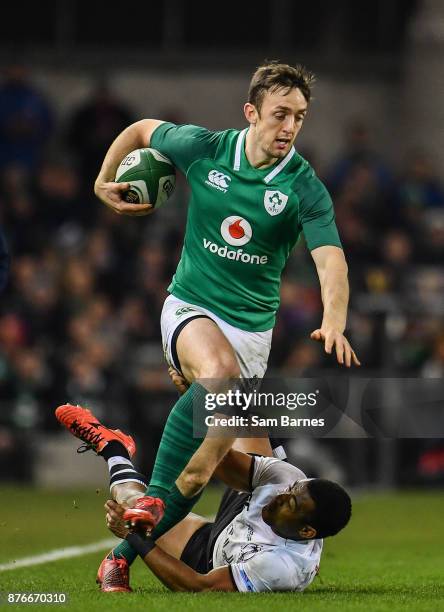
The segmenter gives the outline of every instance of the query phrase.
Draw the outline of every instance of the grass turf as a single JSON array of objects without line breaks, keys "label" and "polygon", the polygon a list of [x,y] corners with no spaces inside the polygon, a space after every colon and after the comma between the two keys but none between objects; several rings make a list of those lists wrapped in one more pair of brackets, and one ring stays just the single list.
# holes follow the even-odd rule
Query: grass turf
[{"label": "grass turf", "polygon": [[[442,553],[444,542],[442,519],[444,515],[444,497],[441,493],[408,492],[404,493],[356,496],[352,522],[343,533],[325,542],[320,575],[311,587],[302,594],[281,593],[252,595],[246,594],[175,594],[166,590],[139,560],[133,565],[131,582],[135,592],[131,594],[101,594],[94,583],[95,573],[104,553],[98,553],[0,573],[0,591],[67,592],[70,601],[63,608],[71,610],[148,610],[158,612],[175,610],[225,612],[232,610],[243,612],[282,606],[300,610],[357,611],[375,612],[388,610],[435,611],[444,610],[444,562]],[[2,503],[0,514],[0,563],[62,547],[90,543],[108,537],[101,508],[106,497],[106,491],[59,492],[1,487],[0,492]],[[219,492],[213,489],[204,496],[196,510],[203,514],[215,513]],[[22,609],[27,606],[7,605],[4,609]],[[43,609],[42,605],[33,605],[31,609]]]}]

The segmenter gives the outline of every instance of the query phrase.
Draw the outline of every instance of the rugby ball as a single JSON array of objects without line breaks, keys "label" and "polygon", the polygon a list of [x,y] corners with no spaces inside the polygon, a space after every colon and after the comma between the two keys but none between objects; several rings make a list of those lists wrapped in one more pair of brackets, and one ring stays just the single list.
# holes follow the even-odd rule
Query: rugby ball
[{"label": "rugby ball", "polygon": [[175,186],[175,169],[170,160],[158,151],[152,148],[145,148],[132,151],[121,162],[117,170],[115,180],[117,182],[129,182],[130,188],[124,193],[123,198],[126,202],[135,204],[150,203],[156,208],[163,204],[173,193]]}]

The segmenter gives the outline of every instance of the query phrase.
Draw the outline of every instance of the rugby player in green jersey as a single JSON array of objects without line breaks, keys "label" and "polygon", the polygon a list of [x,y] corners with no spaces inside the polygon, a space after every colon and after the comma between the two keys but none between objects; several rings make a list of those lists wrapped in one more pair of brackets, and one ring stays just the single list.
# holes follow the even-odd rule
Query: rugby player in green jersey
[{"label": "rugby player in green jersey", "polygon": [[[294,149],[293,144],[303,124],[310,100],[313,75],[304,68],[271,62],[258,68],[253,75],[244,112],[248,125],[246,129],[214,132],[192,125],[179,126],[159,120],[145,119],[130,126],[119,135],[107,153],[95,185],[95,193],[102,202],[119,214],[137,216],[152,213],[150,204],[129,204],[121,199],[129,184],[113,182],[117,168],[123,158],[134,149],[151,146],[167,156],[185,175],[192,189],[182,256],[169,290],[161,318],[163,343],[168,362],[184,375],[189,387],[174,406],[167,421],[146,496],[134,504],[134,499],[117,500],[136,507],[127,511],[126,518],[136,527],[153,527],[163,518],[153,533],[158,538],[185,516],[197,500],[199,494],[235,440],[227,437],[206,437],[203,442],[193,438],[192,402],[202,402],[208,388],[200,381],[264,377],[279,298],[280,276],[290,253],[302,232],[315,263],[319,278],[323,305],[321,326],[310,334],[312,339],[323,343],[327,353],[334,353],[338,363],[346,366],[361,365],[344,334],[349,296],[347,266],[335,224],[333,206],[328,192],[311,167]],[[86,442],[96,433],[79,417],[62,422]],[[115,468],[117,457],[130,460],[125,448],[114,441],[100,452]],[[132,562],[137,555],[126,541],[114,550],[114,557]],[[122,467],[118,482],[126,477]],[[256,453],[260,441],[255,441]]]}]

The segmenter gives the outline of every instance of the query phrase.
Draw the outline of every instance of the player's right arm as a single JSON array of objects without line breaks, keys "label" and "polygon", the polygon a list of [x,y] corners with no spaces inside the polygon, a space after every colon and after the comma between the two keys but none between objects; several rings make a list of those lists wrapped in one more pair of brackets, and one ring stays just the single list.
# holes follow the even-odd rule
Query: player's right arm
[{"label": "player's right arm", "polygon": [[111,145],[105,157],[100,171],[94,186],[94,191],[97,197],[106,205],[118,214],[137,216],[149,214],[153,207],[149,204],[130,204],[122,200],[122,195],[129,187],[129,183],[118,183],[114,181],[117,169],[123,158],[133,150],[150,146],[151,137],[156,128],[164,122],[159,120],[151,119],[144,119],[131,125],[121,132]]},{"label": "player's right arm", "polygon": [[237,591],[229,566],[220,567],[213,570],[206,574],[201,574],[197,572],[180,560],[173,557],[164,551],[160,547],[156,546],[150,552],[143,557],[144,562],[163,584],[173,591],[180,592],[207,592],[212,591],[233,592]]},{"label": "player's right arm", "polygon": [[219,464],[214,472],[215,476],[221,480],[227,486],[235,490],[249,492],[252,488],[251,483],[254,464],[254,457],[242,452],[230,449],[223,459]]}]

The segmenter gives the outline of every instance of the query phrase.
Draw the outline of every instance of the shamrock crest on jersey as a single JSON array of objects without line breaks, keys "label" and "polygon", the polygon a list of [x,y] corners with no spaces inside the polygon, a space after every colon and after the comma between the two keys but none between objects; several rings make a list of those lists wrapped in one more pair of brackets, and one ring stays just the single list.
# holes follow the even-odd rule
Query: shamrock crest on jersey
[{"label": "shamrock crest on jersey", "polygon": [[284,209],[286,205],[288,200],[288,196],[277,190],[272,191],[266,189],[264,197],[264,205],[266,210],[270,215],[274,216],[280,214]]}]

